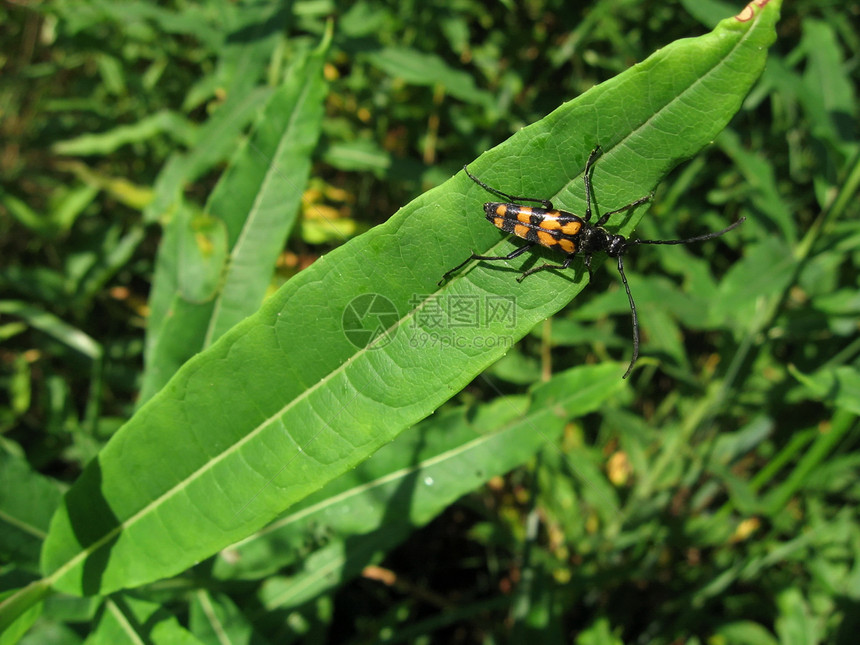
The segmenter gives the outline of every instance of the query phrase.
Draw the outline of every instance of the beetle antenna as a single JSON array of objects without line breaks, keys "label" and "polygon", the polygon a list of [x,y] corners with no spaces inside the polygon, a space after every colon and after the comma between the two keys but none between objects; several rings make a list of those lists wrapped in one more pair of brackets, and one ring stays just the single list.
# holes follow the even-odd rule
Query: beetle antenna
[{"label": "beetle antenna", "polygon": [[745,221],[746,217],[742,217],[728,227],[720,231],[685,239],[673,240],[643,240],[639,239],[633,240],[628,240],[626,246],[645,244],[658,245],[672,245],[685,244],[713,239],[722,235],[732,230],[737,227]]}]

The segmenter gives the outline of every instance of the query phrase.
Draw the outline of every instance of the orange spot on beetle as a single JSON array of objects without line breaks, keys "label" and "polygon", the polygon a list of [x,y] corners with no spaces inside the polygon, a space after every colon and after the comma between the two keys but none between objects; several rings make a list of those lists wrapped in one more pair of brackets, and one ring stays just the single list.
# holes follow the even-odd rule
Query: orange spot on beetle
[{"label": "orange spot on beetle", "polygon": [[542,230],[537,231],[538,242],[543,245],[548,247],[552,247],[559,243],[553,235],[547,232]]},{"label": "orange spot on beetle", "polygon": [[578,234],[581,228],[581,222],[575,221],[570,221],[560,228],[562,232],[567,235],[574,235]]}]

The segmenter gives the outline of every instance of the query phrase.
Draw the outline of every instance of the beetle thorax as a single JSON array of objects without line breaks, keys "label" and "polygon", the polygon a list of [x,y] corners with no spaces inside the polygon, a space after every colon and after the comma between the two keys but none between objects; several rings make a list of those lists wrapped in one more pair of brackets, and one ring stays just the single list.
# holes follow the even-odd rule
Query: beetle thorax
[{"label": "beetle thorax", "polygon": [[579,251],[585,254],[590,254],[598,252],[604,252],[613,257],[623,254],[626,241],[624,237],[619,235],[613,235],[603,227],[592,227],[584,228],[580,234]]},{"label": "beetle thorax", "polygon": [[609,257],[618,257],[624,254],[626,247],[627,241],[625,237],[621,235],[613,235],[606,233],[607,237],[606,246],[606,252]]}]

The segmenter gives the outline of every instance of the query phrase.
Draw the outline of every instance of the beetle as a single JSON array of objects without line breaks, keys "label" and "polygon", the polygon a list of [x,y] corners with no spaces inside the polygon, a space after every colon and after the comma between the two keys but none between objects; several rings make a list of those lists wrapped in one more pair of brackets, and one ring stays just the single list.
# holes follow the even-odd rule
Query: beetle
[{"label": "beetle", "polygon": [[[617,265],[628,299],[632,315],[633,339],[633,356],[623,378],[629,376],[639,356],[639,328],[636,307],[624,270],[623,257],[631,247],[641,245],[677,245],[703,241],[719,237],[745,222],[744,216],[723,230],[685,239],[673,240],[658,240],[628,239],[622,235],[612,233],[603,227],[612,215],[637,207],[651,200],[654,194],[646,195],[626,205],[603,214],[592,225],[592,195],[591,174],[594,164],[602,152],[599,144],[591,152],[587,160],[583,177],[585,186],[586,206],[584,217],[555,208],[550,200],[510,195],[488,185],[470,173],[467,166],[463,168],[469,178],[487,191],[504,199],[504,202],[487,202],[483,206],[487,220],[501,230],[525,240],[526,244],[503,256],[485,256],[474,253],[467,259],[444,274],[438,284],[442,284],[471,261],[501,261],[514,259],[528,251],[537,244],[567,255],[561,264],[546,263],[525,271],[516,279],[520,283],[527,277],[543,270],[568,268],[577,255],[582,254],[591,280],[591,260],[594,253],[602,252],[617,260]],[[540,207],[526,206],[520,202],[538,203]]]}]

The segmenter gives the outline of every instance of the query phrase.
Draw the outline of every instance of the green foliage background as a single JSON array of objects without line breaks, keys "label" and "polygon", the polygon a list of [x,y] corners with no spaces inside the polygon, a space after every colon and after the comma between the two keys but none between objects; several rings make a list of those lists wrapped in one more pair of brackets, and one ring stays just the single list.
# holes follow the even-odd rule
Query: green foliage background
[{"label": "green foliage background", "polygon": [[[785,4],[765,70],[732,122],[710,145],[663,180],[634,235],[662,239],[701,234],[745,215],[747,223],[727,239],[686,248],[637,248],[626,263],[643,330],[642,359],[629,384],[619,380],[630,351],[630,311],[611,264],[568,306],[536,327],[433,415],[330,484],[309,469],[302,501],[247,540],[177,575],[126,592],[77,598],[40,587],[55,548],[41,554],[59,498],[142,403],[161,389],[175,369],[311,263],[375,226],[514,133],[680,38],[702,35],[743,7],[719,1],[482,2],[292,2],[119,3],[58,1],[0,6],[0,180],[0,427],[3,431],[0,496],[3,615],[11,620],[3,642],[379,642],[776,643],[853,642],[860,598],[860,527],[857,516],[860,272],[857,4],[799,1]],[[467,182],[445,185],[413,206],[422,243],[403,247],[404,263],[431,286],[477,239],[498,243],[499,235],[481,218],[479,190],[468,193],[477,206],[458,213]],[[480,176],[512,193],[546,195],[553,170],[575,161],[524,156]],[[113,442],[113,451],[183,460],[186,424],[165,416],[157,442]],[[270,217],[269,238],[247,245],[245,273],[224,275],[223,260],[244,240],[228,212]],[[247,501],[240,485],[281,497],[283,490],[222,473],[204,488],[212,498],[229,500],[213,534]],[[265,392],[290,388],[276,379],[210,403],[212,416],[257,413]],[[594,192],[621,203],[648,191],[608,158]],[[361,256],[340,248],[343,290],[364,293],[359,271],[373,272],[373,235]],[[583,285],[581,270],[573,283],[543,275],[520,299],[569,301]],[[516,273],[469,270],[471,287],[508,294]],[[152,473],[127,472],[127,496],[145,495]],[[290,306],[296,320],[325,327],[300,298]],[[240,308],[224,313],[211,298],[232,288]],[[405,370],[393,389],[408,398],[421,391]],[[151,528],[152,550],[171,560],[169,540]],[[344,468],[360,454],[325,440]],[[582,202],[578,183],[571,183],[568,209]],[[309,360],[298,384],[320,369]],[[142,581],[154,565],[139,561]]]}]

